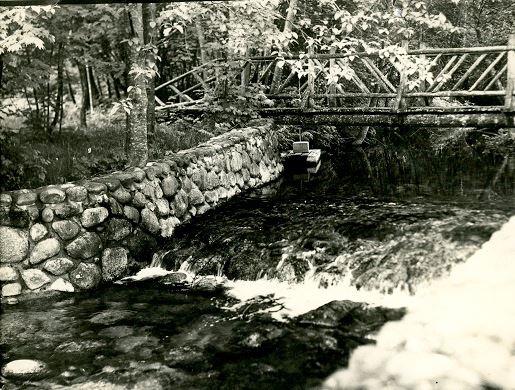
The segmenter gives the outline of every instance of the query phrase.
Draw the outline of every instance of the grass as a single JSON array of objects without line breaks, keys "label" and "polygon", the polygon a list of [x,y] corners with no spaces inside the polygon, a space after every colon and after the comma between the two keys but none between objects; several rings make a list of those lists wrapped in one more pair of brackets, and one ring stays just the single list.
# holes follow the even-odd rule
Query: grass
[{"label": "grass", "polygon": [[[124,147],[125,129],[125,120],[123,116],[110,117],[96,112],[88,121],[88,128],[84,130],[71,127],[63,127],[62,132],[56,134],[51,138],[44,134],[28,129],[0,133],[0,191],[24,188],[32,188],[50,184],[58,184],[90,177],[100,174],[122,169],[126,166]],[[200,124],[195,125],[183,120],[179,120],[172,124],[157,123],[155,134],[149,141],[149,160],[162,158],[167,150],[176,151],[189,148],[207,140],[214,135],[202,129]]]}]

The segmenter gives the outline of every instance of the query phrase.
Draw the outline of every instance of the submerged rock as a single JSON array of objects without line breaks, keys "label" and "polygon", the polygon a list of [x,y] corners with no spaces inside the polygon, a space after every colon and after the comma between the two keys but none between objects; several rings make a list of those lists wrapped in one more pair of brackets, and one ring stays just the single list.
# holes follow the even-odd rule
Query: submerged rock
[{"label": "submerged rock", "polygon": [[8,363],[2,368],[2,375],[8,378],[25,379],[34,379],[39,378],[47,374],[48,370],[47,365],[43,362],[39,360],[25,359],[21,359],[19,360],[15,360]]}]

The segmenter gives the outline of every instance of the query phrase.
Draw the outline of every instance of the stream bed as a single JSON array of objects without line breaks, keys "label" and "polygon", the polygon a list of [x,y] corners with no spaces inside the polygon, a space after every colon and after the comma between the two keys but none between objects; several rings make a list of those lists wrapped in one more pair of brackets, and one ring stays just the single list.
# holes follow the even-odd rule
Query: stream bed
[{"label": "stream bed", "polygon": [[513,199],[515,183],[515,159],[509,156],[473,155],[440,156],[424,151],[376,148],[343,152],[338,155],[324,157],[319,173],[290,172],[278,181],[253,192],[239,196],[178,230],[176,236],[156,249],[156,263],[169,270],[185,270],[196,275],[216,275],[227,278],[223,288],[203,290],[176,289],[153,280],[125,285],[114,285],[89,293],[55,295],[23,301],[15,305],[2,304],[0,351],[4,362],[20,359],[38,359],[47,365],[39,377],[2,378],[6,389],[22,388],[113,389],[274,389],[317,388],[329,374],[346,365],[350,354],[357,346],[374,343],[374,334],[385,322],[400,319],[411,296],[437,278],[447,275],[453,265],[467,260],[515,211]]}]

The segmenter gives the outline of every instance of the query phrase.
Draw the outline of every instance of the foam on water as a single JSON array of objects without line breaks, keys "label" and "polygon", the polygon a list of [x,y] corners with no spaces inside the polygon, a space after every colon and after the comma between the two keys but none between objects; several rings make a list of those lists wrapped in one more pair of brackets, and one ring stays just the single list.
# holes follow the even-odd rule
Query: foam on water
[{"label": "foam on water", "polygon": [[377,337],[377,346],[361,346],[352,354],[348,368],[337,372],[327,379],[324,385],[325,389],[382,389],[386,388],[405,389],[429,389],[436,388],[463,389],[480,388],[484,386],[507,389],[515,389],[515,305],[513,301],[515,294],[515,216],[488,240],[467,262],[455,267],[449,277],[433,282],[430,287],[416,295],[408,308],[408,313],[401,321],[388,323],[382,328]]},{"label": "foam on water", "polygon": [[299,316],[335,300],[348,300],[367,303],[371,305],[394,308],[407,307],[413,299],[406,290],[397,290],[390,294],[383,294],[378,291],[359,289],[351,285],[350,274],[342,275],[342,279],[337,283],[322,289],[316,278],[316,274],[308,273],[303,283],[289,283],[280,281],[276,279],[262,279],[254,281],[247,281],[243,280],[229,281],[225,284],[231,289],[227,292],[232,296],[243,302],[262,296],[270,295],[282,305],[280,309],[272,313],[273,317],[278,320]]}]

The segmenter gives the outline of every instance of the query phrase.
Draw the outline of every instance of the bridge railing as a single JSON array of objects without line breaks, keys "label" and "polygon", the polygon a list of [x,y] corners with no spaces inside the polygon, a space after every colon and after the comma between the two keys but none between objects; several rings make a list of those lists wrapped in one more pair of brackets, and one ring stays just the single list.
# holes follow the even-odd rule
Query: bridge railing
[{"label": "bridge railing", "polygon": [[[458,48],[424,48],[391,52],[385,50],[369,53],[315,53],[311,50],[306,54],[277,56],[254,56],[233,61],[233,66],[241,66],[241,75],[235,77],[234,83],[240,83],[242,90],[255,83],[262,88],[269,99],[273,99],[278,107],[282,106],[303,108],[324,107],[369,107],[377,110],[400,111],[410,108],[430,107],[444,110],[457,105],[463,108],[468,102],[472,105],[501,107],[508,112],[515,111],[514,87],[515,83],[515,34],[512,34],[506,46]],[[187,72],[158,86],[156,91],[162,88],[171,88],[170,104],[159,101],[161,108],[201,104],[206,91],[212,91],[220,76],[216,70],[223,60],[217,59]],[[176,84],[186,77],[194,78],[197,82],[181,91]]]}]

